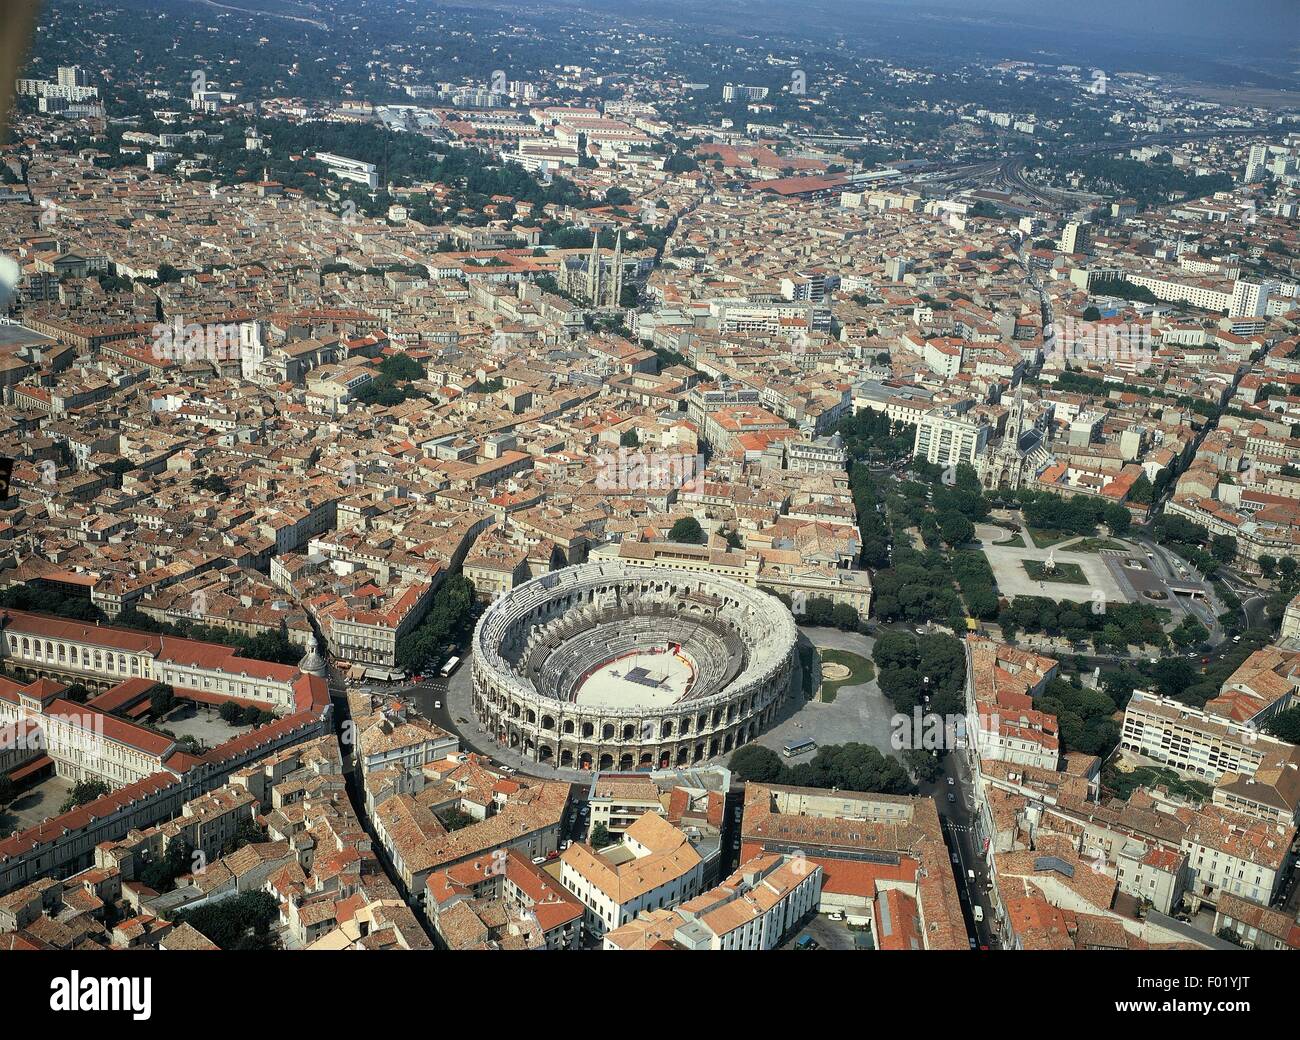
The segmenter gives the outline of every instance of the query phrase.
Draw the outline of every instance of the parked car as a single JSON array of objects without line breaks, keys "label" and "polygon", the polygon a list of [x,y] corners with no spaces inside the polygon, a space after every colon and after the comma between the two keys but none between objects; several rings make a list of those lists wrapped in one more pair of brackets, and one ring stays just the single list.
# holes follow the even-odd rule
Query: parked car
[{"label": "parked car", "polygon": [[955,794],[949,791],[947,795],[947,800],[951,803],[955,803],[956,799]]},{"label": "parked car", "polygon": [[955,785],[955,779],[951,776],[947,778],[947,782],[949,786]]}]

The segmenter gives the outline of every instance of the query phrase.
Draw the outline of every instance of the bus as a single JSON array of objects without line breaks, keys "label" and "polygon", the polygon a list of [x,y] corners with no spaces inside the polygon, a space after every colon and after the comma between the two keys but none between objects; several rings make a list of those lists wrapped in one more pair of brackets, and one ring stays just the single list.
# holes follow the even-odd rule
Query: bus
[{"label": "bus", "polygon": [[786,742],[783,746],[783,754],[788,758],[796,757],[813,751],[816,747],[816,742],[810,739]]},{"label": "bus", "polygon": [[444,663],[440,670],[440,674],[443,678],[447,678],[455,671],[459,664],[461,659],[459,656],[453,656]]}]

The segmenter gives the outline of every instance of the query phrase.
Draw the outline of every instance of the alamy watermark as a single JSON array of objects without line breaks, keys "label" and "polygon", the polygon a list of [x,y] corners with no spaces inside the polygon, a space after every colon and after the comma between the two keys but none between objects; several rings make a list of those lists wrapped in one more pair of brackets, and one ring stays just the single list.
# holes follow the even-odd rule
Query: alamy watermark
[{"label": "alamy watermark", "polygon": [[1113,364],[1142,369],[1150,365],[1154,354],[1154,335],[1150,323],[1127,322],[1090,321],[1068,317],[1062,322],[1054,322],[1049,328],[1045,343],[1045,360],[1054,360],[1062,366],[1075,362],[1088,362],[1102,365]]},{"label": "alamy watermark", "polygon": [[244,347],[240,332],[240,325],[233,323],[187,323],[178,317],[169,322],[155,324],[152,329],[152,354],[155,359],[184,362],[203,360],[216,362],[242,360],[246,353],[251,359],[256,348],[251,343]]},{"label": "alamy watermark", "polygon": [[640,491],[697,490],[702,486],[705,461],[701,454],[644,452],[620,447],[617,452],[599,453],[596,458],[598,468],[596,483],[598,489],[604,491]]}]

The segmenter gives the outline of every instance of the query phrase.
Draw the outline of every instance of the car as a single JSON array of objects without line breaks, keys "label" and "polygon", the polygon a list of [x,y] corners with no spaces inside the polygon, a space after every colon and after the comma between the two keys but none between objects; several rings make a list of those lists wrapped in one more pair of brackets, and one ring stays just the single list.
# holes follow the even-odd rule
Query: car
[{"label": "car", "polygon": [[1238,643],[1240,642],[1242,637],[1239,635],[1237,635],[1233,637],[1233,643]]},{"label": "car", "polygon": [[412,681],[416,683],[420,683],[424,681],[424,674],[417,674],[412,677]]},{"label": "car", "polygon": [[948,791],[947,798],[948,802],[952,803],[956,803],[956,797],[954,793]]},{"label": "car", "polygon": [[958,855],[955,851],[950,853],[951,860],[953,864],[959,864],[960,860]]},{"label": "car", "polygon": [[845,913],[842,911],[833,911],[827,915],[829,921],[841,921],[845,920]]},{"label": "car", "polygon": [[561,843],[560,848],[560,852],[568,849],[572,843],[570,840],[566,840]]},{"label": "car", "polygon": [[442,706],[441,701],[434,700],[434,710],[440,710]]},{"label": "car", "polygon": [[967,878],[969,882],[973,882],[977,879],[973,869],[967,869]]},{"label": "car", "polygon": [[539,856],[532,859],[532,863],[535,865],[539,865],[543,864],[547,862],[547,856]]},{"label": "car", "polygon": [[947,778],[947,783],[951,786],[955,784],[955,779],[951,776]]},{"label": "car", "polygon": [[984,919],[984,914],[983,907],[976,903],[972,908],[973,919],[978,923],[982,923]]},{"label": "car", "polygon": [[975,938],[969,938],[969,945],[970,949],[977,949],[977,943]]},{"label": "car", "polygon": [[548,861],[558,858],[560,854],[558,850],[554,850],[546,855],[545,860]]}]

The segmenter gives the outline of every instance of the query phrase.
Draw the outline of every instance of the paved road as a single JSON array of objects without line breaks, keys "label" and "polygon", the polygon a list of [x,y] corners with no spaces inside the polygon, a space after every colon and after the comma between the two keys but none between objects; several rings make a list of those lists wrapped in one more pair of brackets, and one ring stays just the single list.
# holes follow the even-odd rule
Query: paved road
[{"label": "paved road", "polygon": [[[995,946],[995,938],[991,929],[990,903],[986,895],[990,882],[983,855],[983,836],[977,832],[977,818],[974,811],[973,787],[964,750],[955,750],[943,757],[944,773],[936,782],[918,785],[918,794],[934,798],[950,853],[956,853],[957,862],[952,864],[968,935],[975,938],[977,946]],[[985,918],[983,923],[974,921],[972,907],[977,904],[983,907]],[[967,876],[970,870],[974,870],[974,881]]]}]

